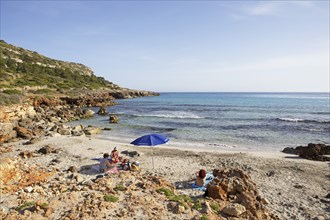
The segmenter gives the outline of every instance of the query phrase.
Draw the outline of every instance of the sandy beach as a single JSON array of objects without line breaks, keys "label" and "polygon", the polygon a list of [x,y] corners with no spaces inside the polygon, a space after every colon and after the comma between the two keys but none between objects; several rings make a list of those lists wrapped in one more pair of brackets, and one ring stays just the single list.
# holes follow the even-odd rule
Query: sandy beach
[{"label": "sandy beach", "polygon": [[[25,164],[33,165],[63,172],[71,166],[77,166],[79,175],[85,182],[93,179],[100,174],[90,168],[95,162],[91,158],[100,158],[105,153],[110,153],[115,146],[120,152],[127,151],[137,151],[139,156],[131,157],[122,153],[119,155],[132,161],[140,161],[141,174],[161,176],[175,186],[177,192],[186,195],[196,198],[202,197],[203,192],[191,188],[190,186],[195,177],[195,173],[200,169],[204,169],[210,172],[214,169],[235,168],[243,170],[254,181],[261,196],[269,202],[266,207],[269,211],[280,219],[330,219],[329,207],[330,201],[329,197],[330,187],[330,180],[329,163],[306,160],[293,155],[286,154],[279,152],[248,152],[226,151],[201,151],[189,149],[180,149],[170,143],[155,147],[137,147],[126,143],[114,142],[93,137],[86,137],[61,136],[57,137],[44,137],[39,142],[29,145],[23,145],[26,140],[6,144],[3,146],[11,146],[14,151],[1,154],[1,159],[8,157],[18,157],[19,153],[26,150],[33,152],[49,144],[56,149],[60,149],[59,153],[43,155],[37,154],[30,158],[24,159]],[[1,200],[1,208],[4,213],[17,204],[16,200],[20,194],[8,194],[2,193]],[[166,217],[174,219],[172,215]]]}]

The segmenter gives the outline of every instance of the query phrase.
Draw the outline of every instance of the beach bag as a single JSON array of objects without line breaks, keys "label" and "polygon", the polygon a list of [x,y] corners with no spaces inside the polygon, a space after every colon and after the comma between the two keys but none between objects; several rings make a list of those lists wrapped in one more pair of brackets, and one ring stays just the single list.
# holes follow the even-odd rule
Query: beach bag
[{"label": "beach bag", "polygon": [[134,163],[132,163],[130,167],[130,170],[133,171],[139,171],[140,170],[139,166],[138,166]]}]

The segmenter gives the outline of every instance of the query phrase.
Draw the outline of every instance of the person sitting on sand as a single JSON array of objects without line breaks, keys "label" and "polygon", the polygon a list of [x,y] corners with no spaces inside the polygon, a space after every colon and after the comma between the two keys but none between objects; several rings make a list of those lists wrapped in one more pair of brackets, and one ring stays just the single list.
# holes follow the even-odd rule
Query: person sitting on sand
[{"label": "person sitting on sand", "polygon": [[130,169],[129,166],[129,160],[125,158],[122,162],[121,164],[121,168],[124,170],[129,170]]},{"label": "person sitting on sand", "polygon": [[119,154],[116,147],[115,146],[111,153],[111,159],[113,163],[118,163],[119,161]]},{"label": "person sitting on sand", "polygon": [[110,162],[109,159],[109,155],[110,154],[106,153],[103,155],[103,159],[100,162],[100,172],[104,173],[105,172],[106,172],[112,168],[113,168],[113,167]]},{"label": "person sitting on sand", "polygon": [[203,169],[200,170],[200,171],[196,173],[196,178],[197,176],[196,181],[196,185],[201,186],[201,187],[205,185],[206,175],[206,171]]}]

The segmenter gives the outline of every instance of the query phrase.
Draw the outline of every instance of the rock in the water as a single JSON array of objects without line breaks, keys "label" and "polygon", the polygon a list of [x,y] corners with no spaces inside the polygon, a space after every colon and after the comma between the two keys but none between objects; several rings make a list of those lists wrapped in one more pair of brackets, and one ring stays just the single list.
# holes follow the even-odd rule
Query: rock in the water
[{"label": "rock in the water", "polygon": [[98,110],[97,114],[102,115],[107,115],[108,114],[105,107],[101,106],[103,107],[100,107],[99,112]]},{"label": "rock in the water", "polygon": [[119,120],[118,116],[112,115],[109,117],[109,122],[112,123],[118,123],[119,121]]}]

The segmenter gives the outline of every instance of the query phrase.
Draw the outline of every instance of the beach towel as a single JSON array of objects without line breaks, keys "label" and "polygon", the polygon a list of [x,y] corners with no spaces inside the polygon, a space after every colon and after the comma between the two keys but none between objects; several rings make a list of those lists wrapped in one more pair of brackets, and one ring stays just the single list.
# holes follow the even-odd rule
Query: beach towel
[{"label": "beach towel", "polygon": [[204,186],[199,186],[195,183],[194,183],[191,185],[193,189],[204,191],[206,191],[206,187],[208,183],[212,181],[214,177],[212,173],[207,173],[206,176],[206,178]]}]

